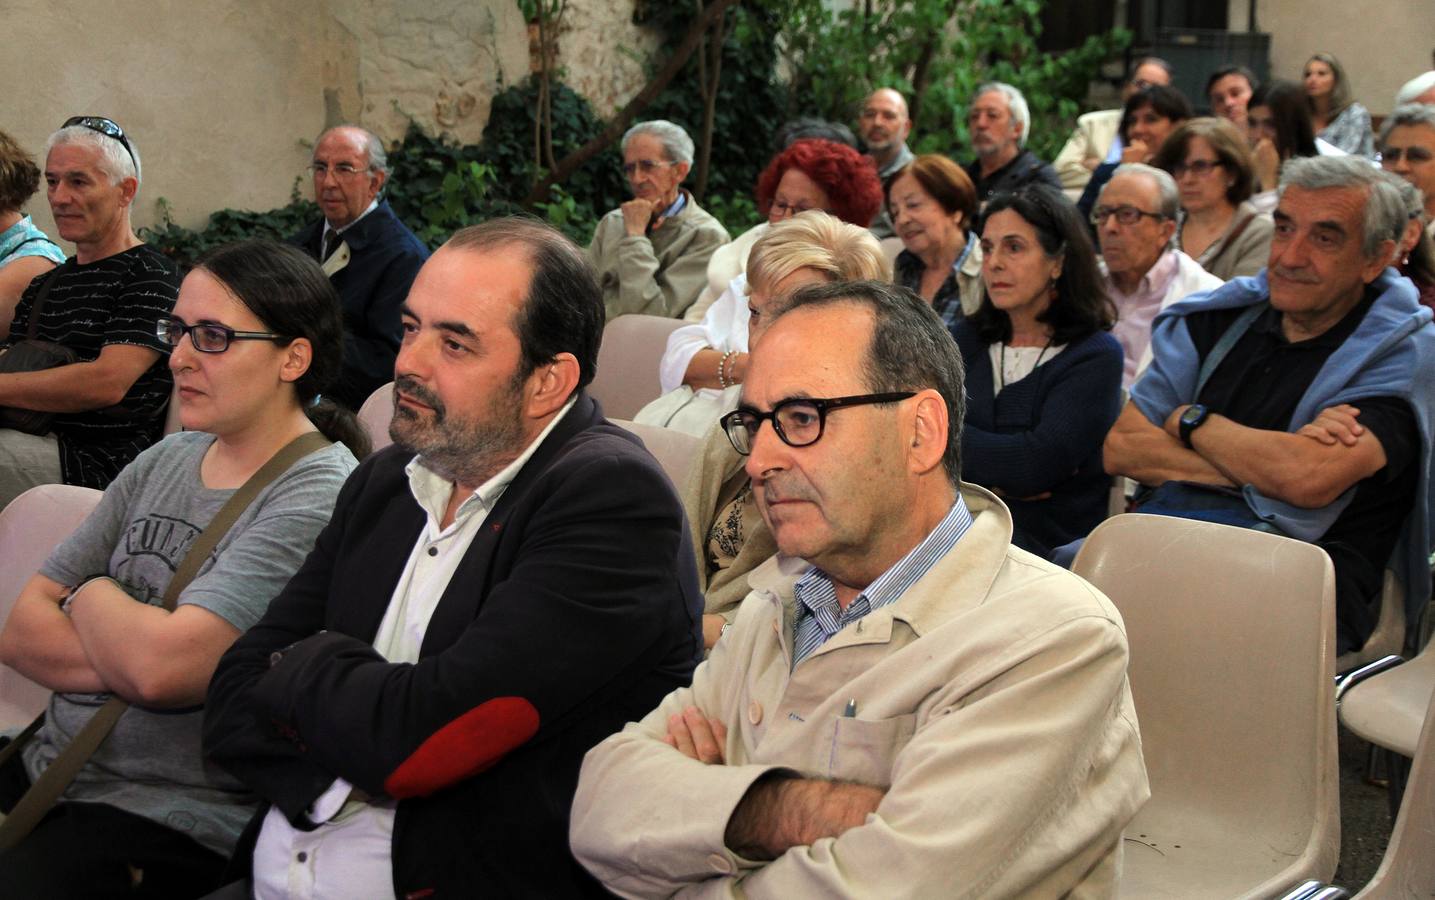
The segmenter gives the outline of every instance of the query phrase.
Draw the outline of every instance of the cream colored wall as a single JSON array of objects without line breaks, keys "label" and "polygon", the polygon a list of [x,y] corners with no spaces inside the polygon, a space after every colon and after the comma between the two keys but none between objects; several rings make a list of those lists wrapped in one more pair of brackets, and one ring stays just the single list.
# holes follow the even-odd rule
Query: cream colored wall
[{"label": "cream colored wall", "polygon": [[[70,114],[99,114],[113,117],[133,136],[142,154],[145,180],[132,218],[137,226],[156,222],[158,198],[166,198],[176,221],[194,227],[219,208],[268,209],[286,202],[308,159],[308,144],[329,122],[358,121],[387,139],[400,137],[411,115],[431,131],[443,130],[469,142],[478,140],[498,83],[515,83],[528,72],[526,27],[513,0],[425,0],[420,4],[366,0],[122,0],[102,4],[72,0],[9,0],[5,5],[6,52],[0,55],[0,82],[9,86],[0,125],[39,158],[46,137]],[[29,207],[38,224],[54,234],[42,192]]]},{"label": "cream colored wall", "polygon": [[[1377,0],[1368,3],[1349,0],[1258,0],[1257,23],[1259,30],[1272,35],[1271,62],[1273,76],[1299,81],[1303,65],[1313,52],[1332,52],[1344,65],[1357,97],[1376,116],[1390,113],[1395,92],[1410,78],[1430,69],[1435,41],[1435,8],[1430,0]],[[1231,0],[1229,20],[1232,30],[1245,30],[1250,0]]]}]

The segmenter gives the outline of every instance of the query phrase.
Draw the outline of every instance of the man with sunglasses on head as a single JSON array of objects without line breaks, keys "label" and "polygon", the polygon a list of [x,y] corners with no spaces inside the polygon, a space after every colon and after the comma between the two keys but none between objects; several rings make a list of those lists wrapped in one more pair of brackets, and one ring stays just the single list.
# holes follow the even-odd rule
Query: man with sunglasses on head
[{"label": "man with sunglasses on head", "polygon": [[569,838],[579,860],[620,896],[813,897],[1111,895],[1119,867],[1122,829],[1149,794],[1127,678],[1127,646],[1121,619],[1111,603],[1087,583],[1011,545],[1012,518],[998,497],[959,480],[964,391],[961,360],[947,330],[928,304],[906,289],[869,281],[808,287],[787,300],[754,352],[739,407],[721,421],[746,464],[758,506],[780,552],[748,577],[753,590],[688,687],[672,692],[654,711],[589,752],[581,774]]},{"label": "man with sunglasses on head", "polygon": [[694,142],[682,127],[665,120],[653,120],[633,125],[622,138],[623,171],[634,196],[600,220],[586,255],[600,278],[607,320],[629,313],[679,318],[705,288],[707,264],[714,251],[731,240],[722,224],[699,206],[691,194],[680,186],[692,167]]},{"label": "man with sunglasses on head", "polygon": [[1150,326],[1158,312],[1192,292],[1217,288],[1224,282],[1206,271],[1193,259],[1172,244],[1180,202],[1177,186],[1170,173],[1139,162],[1120,165],[1102,190],[1091,216],[1102,253],[1099,260],[1105,289],[1120,313],[1111,333],[1121,342],[1125,362],[1122,385],[1127,390],[1151,361]]},{"label": "man with sunglasses on head", "polygon": [[289,239],[318,259],[339,295],[344,315],[344,365],[340,380],[329,396],[356,411],[375,389],[393,380],[395,360],[401,339],[400,306],[430,251],[398,217],[381,195],[390,174],[383,143],[369,131],[353,125],[339,125],[324,132],[316,142],[311,161],[314,195],[323,217]]},{"label": "man with sunglasses on head", "polygon": [[181,278],[175,263],[137,237],[129,217],[141,180],[140,156],[129,136],[112,119],[79,115],[66,121],[47,141],[44,172],[49,203],[60,237],[74,244],[76,251],[63,265],[31,281],[17,304],[5,348],[30,338],[62,345],[76,354],[76,361],[44,370],[0,373],[0,406],[55,414],[48,433],[36,434],[0,427],[0,507],[33,485],[62,482],[101,489],[158,436],[173,383],[164,359],[168,349],[156,335],[155,322],[171,314]]}]

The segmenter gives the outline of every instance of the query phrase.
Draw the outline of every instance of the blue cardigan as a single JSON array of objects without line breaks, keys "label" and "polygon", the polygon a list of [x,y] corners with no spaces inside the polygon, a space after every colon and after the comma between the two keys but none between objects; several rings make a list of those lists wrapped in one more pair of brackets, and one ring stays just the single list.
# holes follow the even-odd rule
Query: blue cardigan
[{"label": "blue cardigan", "polygon": [[[1104,438],[1120,413],[1123,355],[1118,341],[1107,332],[1098,332],[1070,344],[1066,349],[994,396],[994,377],[987,346],[965,319],[951,328],[966,367],[967,408],[962,439],[962,479],[1001,491],[1014,520],[1013,544],[1045,557],[1054,548],[1086,535],[1106,516],[1110,481],[1101,464]],[[1052,496],[1041,500],[1021,500],[1047,492]]]},{"label": "blue cardigan", "polygon": [[[1430,373],[1435,370],[1435,328],[1431,328],[1432,312],[1419,304],[1417,291],[1410,281],[1389,267],[1371,285],[1379,295],[1356,329],[1328,359],[1297,405],[1286,430],[1294,433],[1328,407],[1372,397],[1395,397],[1411,405],[1421,438],[1419,486],[1411,512],[1389,564],[1405,585],[1407,622],[1417,622],[1429,596],[1428,556],[1435,547],[1435,487],[1432,431],[1435,427],[1435,394],[1429,386]],[[1245,307],[1267,301],[1270,294],[1264,269],[1257,276],[1236,278],[1214,291],[1195,293],[1158,314],[1152,328],[1153,363],[1131,389],[1131,402],[1158,428],[1176,407],[1194,401],[1200,360],[1186,326],[1186,316],[1194,312]],[[1354,497],[1354,485],[1333,503],[1318,509],[1299,508],[1262,494],[1249,484],[1242,489],[1251,511],[1293,537],[1309,541],[1320,539]]]}]

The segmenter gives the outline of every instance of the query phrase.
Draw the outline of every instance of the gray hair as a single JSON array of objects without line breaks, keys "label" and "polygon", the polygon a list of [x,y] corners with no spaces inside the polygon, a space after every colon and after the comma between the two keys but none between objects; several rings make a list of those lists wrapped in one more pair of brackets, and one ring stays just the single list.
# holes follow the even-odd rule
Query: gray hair
[{"label": "gray hair", "polygon": [[947,444],[941,461],[950,483],[956,488],[961,476],[960,446],[965,412],[964,368],[957,346],[931,304],[907,288],[881,281],[855,281],[806,286],[779,303],[771,316],[771,322],[792,310],[805,307],[813,308],[848,303],[872,310],[875,326],[863,365],[867,389],[875,393],[936,389],[946,403],[948,418]]},{"label": "gray hair", "polygon": [[1028,104],[1020,90],[1009,84],[997,81],[981,84],[973,94],[973,101],[988,93],[997,92],[1003,94],[1008,102],[1010,114],[1020,127],[1017,147],[1021,148],[1025,146],[1030,130],[1030,114]]},{"label": "gray hair", "polygon": [[1151,179],[1155,183],[1158,193],[1161,213],[1166,219],[1176,220],[1179,210],[1179,190],[1173,177],[1166,171],[1144,163],[1122,163],[1112,172],[1111,181],[1124,175],[1141,176]]},{"label": "gray hair", "polygon": [[142,171],[139,151],[132,138],[126,131],[126,138],[129,142],[129,150],[117,139],[80,125],[73,125],[59,130],[50,135],[45,145],[46,159],[53,148],[63,145],[86,145],[96,150],[100,158],[99,168],[109,177],[112,184],[119,184],[124,178],[135,178],[137,193]]},{"label": "gray hair", "polygon": [[1363,206],[1362,236],[1362,251],[1367,258],[1375,257],[1379,252],[1381,243],[1403,233],[1408,218],[1405,200],[1389,175],[1360,156],[1292,157],[1282,165],[1279,184],[1279,196],[1283,198],[1287,189],[1293,186],[1312,191],[1347,188],[1364,188],[1366,193],[1366,201]]},{"label": "gray hair", "polygon": [[1427,71],[1405,83],[1399,90],[1395,97],[1395,105],[1400,106],[1413,103],[1417,97],[1435,87],[1435,70]]},{"label": "gray hair", "polygon": [[1407,103],[1396,108],[1390,115],[1386,117],[1380,129],[1378,145],[1382,148],[1394,127],[1416,126],[1422,125],[1435,129],[1435,105],[1415,103]]},{"label": "gray hair", "polygon": [[315,148],[328,135],[338,130],[344,129],[358,131],[363,137],[363,148],[367,161],[368,170],[380,172],[387,176],[390,172],[385,148],[382,141],[370,131],[360,126],[346,123],[329,128],[320,134],[315,143]]},{"label": "gray hair", "polygon": [[660,142],[669,161],[692,165],[695,149],[693,140],[683,128],[667,120],[651,120],[635,124],[623,135],[621,147],[625,154],[631,140],[638,135],[649,135]]},{"label": "gray hair", "polygon": [[[1424,201],[1424,195],[1422,191],[1410,182],[1390,172],[1382,170],[1384,175],[1389,179],[1391,184],[1398,190],[1405,208],[1407,219],[1417,218],[1425,222]],[[1403,227],[1400,233],[1397,240],[1403,237]]]}]

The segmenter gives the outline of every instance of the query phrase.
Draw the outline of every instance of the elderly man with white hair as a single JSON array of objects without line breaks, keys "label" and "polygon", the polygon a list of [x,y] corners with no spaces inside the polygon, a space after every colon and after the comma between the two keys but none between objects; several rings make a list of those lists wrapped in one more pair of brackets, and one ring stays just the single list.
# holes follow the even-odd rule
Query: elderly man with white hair
[{"label": "elderly man with white hair", "polygon": [[1179,207],[1178,187],[1169,173],[1145,164],[1131,163],[1119,166],[1102,191],[1091,215],[1101,249],[1100,264],[1105,287],[1119,314],[1112,333],[1122,345],[1125,362],[1122,384],[1127,390],[1151,362],[1151,325],[1158,313],[1190,293],[1217,288],[1224,282],[1204,270],[1196,261],[1173,245]]},{"label": "elderly man with white hair", "polygon": [[1435,70],[1430,70],[1419,75],[1404,84],[1396,94],[1395,105],[1399,106],[1411,103],[1418,103],[1430,105],[1435,105]]},{"label": "elderly man with white hair", "polygon": [[1435,238],[1435,105],[1422,103],[1408,103],[1398,107],[1383,121],[1377,144],[1381,154],[1381,165],[1387,171],[1407,181],[1422,192],[1424,200],[1424,217]]},{"label": "elderly man with white hair", "polygon": [[[0,507],[33,485],[62,482],[102,489],[157,436],[173,383],[165,361],[169,345],[156,334],[156,322],[171,314],[181,278],[176,264],[137,237],[130,222],[130,212],[141,182],[140,158],[134,142],[114,120],[97,116],[78,116],[69,119],[47,140],[44,172],[49,203],[60,237],[76,246],[76,254],[30,283],[17,304],[5,348],[30,338],[62,345],[75,353],[73,362],[37,371],[13,371],[0,374],[0,404],[7,418],[0,418]],[[17,410],[53,414],[25,421],[12,416]]]},{"label": "elderly man with white hair", "polygon": [[599,276],[608,320],[627,313],[678,317],[694,302],[706,283],[706,267],[714,251],[731,239],[722,224],[699,206],[693,196],[680,185],[690,171],[694,150],[693,141],[682,127],[662,119],[635,124],[622,138],[623,169],[634,197],[606,215],[598,225],[586,255]]},{"label": "elderly man with white hair", "polygon": [[977,158],[964,168],[974,183],[979,203],[983,205],[996,193],[1012,191],[1032,183],[1044,183],[1060,190],[1062,185],[1056,171],[1025,148],[1030,129],[1030,114],[1026,100],[1017,88],[1002,82],[989,82],[978,87],[967,113],[970,141]]}]

